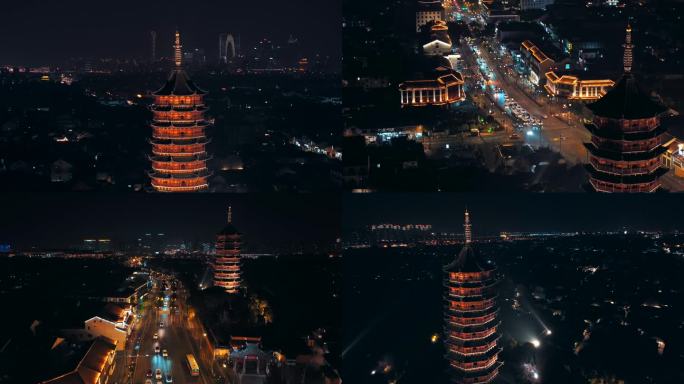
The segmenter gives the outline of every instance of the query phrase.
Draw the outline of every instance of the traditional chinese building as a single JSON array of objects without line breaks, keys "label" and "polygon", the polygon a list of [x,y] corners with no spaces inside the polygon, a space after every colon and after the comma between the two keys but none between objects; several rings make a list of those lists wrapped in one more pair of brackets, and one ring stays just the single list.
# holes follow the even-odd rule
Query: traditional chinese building
[{"label": "traditional chinese building", "polygon": [[208,125],[203,115],[207,110],[203,100],[206,92],[200,89],[189,77],[183,68],[180,35],[176,31],[174,48],[175,54],[175,66],[164,86],[153,94],[155,103],[151,107],[153,114],[152,131],[152,155],[150,159],[152,163],[151,182],[154,189],[161,192],[185,192],[208,190],[208,178],[211,173],[207,167],[208,156],[206,149],[208,142],[205,131]]},{"label": "traditional chinese building", "polygon": [[446,292],[445,319],[445,339],[446,357],[454,383],[463,384],[490,383],[498,374],[499,369],[503,363],[497,360],[502,349],[498,345],[499,335],[497,331],[499,326],[496,283],[497,285],[496,270],[494,265],[479,259],[472,246],[471,227],[468,211],[466,209],[464,226],[465,238],[465,245],[454,261],[444,267]]},{"label": "traditional chinese building", "polygon": [[624,74],[615,86],[604,96],[587,107],[594,113],[593,123],[585,125],[592,135],[591,142],[585,144],[589,156],[587,168],[590,174],[589,183],[596,192],[655,192],[661,185],[658,179],[668,171],[661,163],[661,156],[665,150],[665,128],[660,125],[660,116],[666,111],[665,107],[652,100],[639,86],[631,70],[632,64],[631,28],[628,24],[626,31],[626,41],[624,45]]},{"label": "traditional chinese building", "polygon": [[214,285],[222,287],[229,293],[237,293],[240,287],[241,281],[241,262],[240,258],[242,239],[242,235],[232,223],[232,207],[228,208],[228,223],[217,235],[215,256],[213,265],[214,279]]}]

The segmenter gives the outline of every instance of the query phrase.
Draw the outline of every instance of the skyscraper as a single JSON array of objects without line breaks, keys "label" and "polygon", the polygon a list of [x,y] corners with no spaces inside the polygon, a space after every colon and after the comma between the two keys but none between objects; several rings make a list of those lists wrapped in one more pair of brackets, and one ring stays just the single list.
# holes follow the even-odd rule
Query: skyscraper
[{"label": "skyscraper", "polygon": [[157,38],[156,31],[152,31],[150,32],[151,42],[151,61],[154,62],[156,61],[156,40]]},{"label": "skyscraper", "polygon": [[155,101],[151,108],[153,112],[153,121],[152,154],[150,158],[152,163],[151,184],[155,190],[163,192],[183,192],[208,190],[208,179],[211,174],[207,167],[208,156],[206,150],[208,140],[205,133],[208,123],[203,117],[206,110],[203,99],[206,92],[201,89],[189,78],[182,65],[182,53],[179,32],[176,32],[174,50],[175,67],[165,85],[153,94]]},{"label": "skyscraper", "polygon": [[219,63],[227,63],[229,58],[233,59],[236,55],[235,41],[232,35],[227,33],[223,33],[219,35]]},{"label": "skyscraper", "polygon": [[232,208],[229,206],[227,224],[217,235],[215,255],[213,266],[214,278],[214,285],[222,287],[229,293],[233,294],[238,292],[241,282],[241,266],[240,257],[242,241],[242,235],[232,223]]},{"label": "skyscraper", "polygon": [[465,245],[453,262],[444,267],[446,292],[445,321],[445,348],[450,372],[455,383],[464,384],[489,383],[498,375],[498,371],[503,363],[497,360],[502,349],[498,346],[499,335],[497,329],[499,325],[496,287],[497,281],[495,265],[479,259],[472,246],[472,236],[469,214],[466,209],[464,226],[465,238]]},{"label": "skyscraper", "polygon": [[660,157],[666,149],[664,145],[666,129],[660,125],[660,117],[666,111],[665,107],[655,102],[640,88],[632,71],[632,50],[631,27],[627,25],[623,59],[624,72],[617,84],[604,96],[597,101],[587,106],[594,114],[592,123],[585,125],[592,135],[591,142],[585,144],[589,154],[589,163],[586,168],[590,174],[589,183],[596,192],[654,192],[661,186],[659,178],[668,171],[662,166]]}]

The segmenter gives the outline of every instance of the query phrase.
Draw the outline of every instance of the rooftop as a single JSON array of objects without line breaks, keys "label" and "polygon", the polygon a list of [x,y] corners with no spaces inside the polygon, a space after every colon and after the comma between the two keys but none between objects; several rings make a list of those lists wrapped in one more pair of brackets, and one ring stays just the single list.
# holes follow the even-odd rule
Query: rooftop
[{"label": "rooftop", "polygon": [[172,72],[164,86],[155,92],[153,94],[159,96],[174,95],[178,95],[182,96],[199,94],[200,95],[206,94],[206,92],[198,87],[190,78],[183,68],[175,68]]},{"label": "rooftop", "polygon": [[632,73],[625,73],[618,82],[605,96],[593,103],[586,106],[596,115],[607,118],[620,119],[640,119],[654,117],[663,113],[667,108],[656,102],[640,87]]}]

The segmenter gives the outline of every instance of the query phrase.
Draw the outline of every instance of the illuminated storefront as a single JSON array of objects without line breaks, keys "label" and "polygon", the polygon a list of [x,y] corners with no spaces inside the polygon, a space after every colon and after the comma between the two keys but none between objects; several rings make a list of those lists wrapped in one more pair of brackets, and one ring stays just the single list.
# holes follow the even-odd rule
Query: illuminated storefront
[{"label": "illuminated storefront", "polygon": [[545,74],[546,80],[544,87],[549,95],[570,99],[583,100],[596,100],[604,96],[610,88],[614,86],[615,82],[609,79],[602,79],[582,80],[576,76],[564,74],[559,77],[554,71],[550,71]]},{"label": "illuminated storefront", "polygon": [[461,101],[465,99],[465,93],[463,89],[464,80],[461,74],[455,71],[451,71],[451,73],[437,77],[436,79],[416,80],[409,80],[399,85],[402,106],[413,106],[442,105],[449,104]]}]

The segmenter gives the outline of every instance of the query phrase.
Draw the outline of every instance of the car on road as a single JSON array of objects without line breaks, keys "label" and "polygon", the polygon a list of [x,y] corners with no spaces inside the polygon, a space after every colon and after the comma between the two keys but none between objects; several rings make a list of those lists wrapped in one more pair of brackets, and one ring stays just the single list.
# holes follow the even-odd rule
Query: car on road
[{"label": "car on road", "polygon": [[159,380],[162,379],[162,373],[161,369],[156,369],[155,374],[155,378]]},{"label": "car on road", "polygon": [[172,376],[170,374],[166,374],[165,377],[166,384],[167,383],[172,383],[173,379],[172,381]]},{"label": "car on road", "polygon": [[163,357],[168,357],[168,353],[167,349],[163,349],[162,354]]},{"label": "car on road", "polygon": [[162,328],[164,327],[164,323],[162,322],[161,321],[159,325],[161,329]]},{"label": "car on road", "polygon": [[145,380],[145,384],[153,384],[152,380],[148,378],[148,379]]},{"label": "car on road", "polygon": [[149,368],[146,374],[146,377],[150,378],[151,376],[152,378],[152,370],[150,369]]},{"label": "car on road", "polygon": [[156,354],[159,354],[160,353],[160,349],[159,345],[156,345],[154,349]]},{"label": "car on road", "polygon": [[154,333],[153,338],[155,340],[159,339],[158,338],[158,333]]}]

